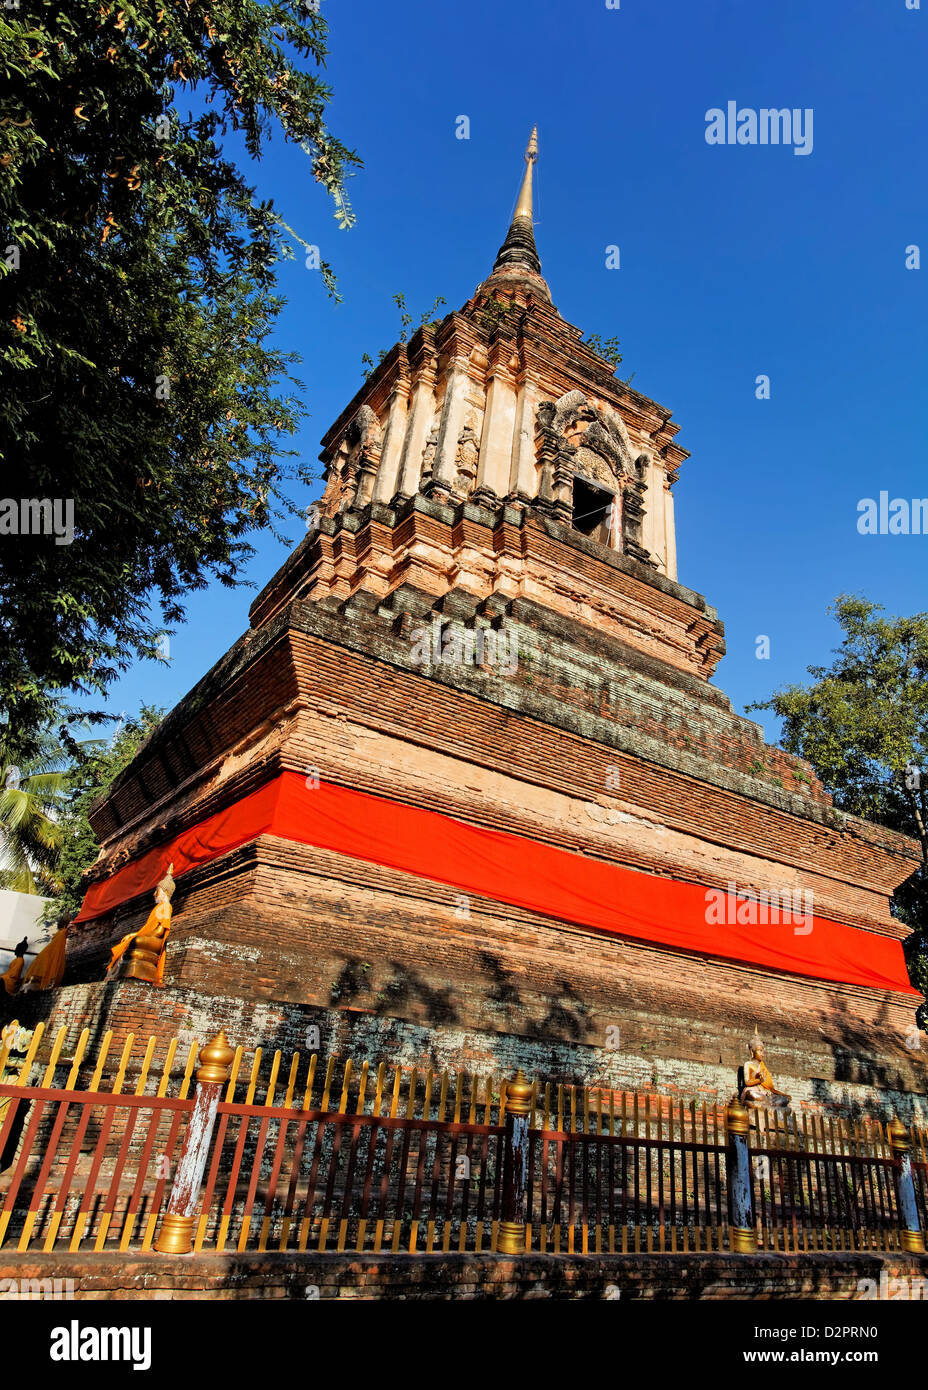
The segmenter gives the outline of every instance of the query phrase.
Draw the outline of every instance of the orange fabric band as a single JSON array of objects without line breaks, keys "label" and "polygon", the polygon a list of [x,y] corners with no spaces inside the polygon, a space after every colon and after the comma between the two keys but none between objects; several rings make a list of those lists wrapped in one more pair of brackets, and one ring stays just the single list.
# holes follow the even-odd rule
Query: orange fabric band
[{"label": "orange fabric band", "polygon": [[590,928],[680,949],[764,966],[797,975],[920,996],[910,985],[900,941],[811,914],[800,928],[791,921],[769,924],[745,922],[748,910],[711,912],[703,886],[653,875],[547,845],[516,834],[481,828],[442,814],[332,784],[309,785],[301,774],[287,771],[235,805],[204,820],[161,848],[153,849],[88,890],[77,921],[88,921],[139,894],[152,890],[172,860],[176,877],[266,833],[449,884],[457,889]]}]

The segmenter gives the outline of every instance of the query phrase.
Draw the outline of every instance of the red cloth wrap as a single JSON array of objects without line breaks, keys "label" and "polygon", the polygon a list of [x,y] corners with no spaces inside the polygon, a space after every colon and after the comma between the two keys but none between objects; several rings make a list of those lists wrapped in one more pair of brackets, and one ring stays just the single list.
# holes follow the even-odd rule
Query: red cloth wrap
[{"label": "red cloth wrap", "polygon": [[516,834],[481,828],[429,810],[327,783],[309,787],[303,775],[286,771],[275,780],[181,834],[169,844],[150,851],[88,890],[77,921],[87,921],[154,887],[172,860],[176,877],[264,834],[319,847],[454,886],[460,890],[586,927],[688,951],[737,960],[819,980],[843,982],[920,997],[910,984],[900,941],[814,915],[810,932],[791,923],[765,924],[707,923],[707,890],[699,885],[652,875],[553,847]]}]

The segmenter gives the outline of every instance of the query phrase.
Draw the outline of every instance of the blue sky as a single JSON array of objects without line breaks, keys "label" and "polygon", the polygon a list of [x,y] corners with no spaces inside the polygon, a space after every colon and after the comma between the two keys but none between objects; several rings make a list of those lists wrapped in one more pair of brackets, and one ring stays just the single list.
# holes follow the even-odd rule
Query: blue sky
[{"label": "blue sky", "polygon": [[[569,322],[623,344],[619,375],[672,411],[690,454],[676,489],[679,581],[705,594],[725,622],[728,652],[715,677],[739,710],[826,659],[838,636],[826,606],[842,591],[863,593],[897,613],[924,610],[928,535],[859,536],[857,502],[864,497],[928,495],[925,461],[926,270],[906,270],[905,247],[928,245],[924,144],[927,7],[910,11],[903,0],[622,0],[618,10],[599,0],[478,0],[452,5],[426,0],[321,0],[331,30],[326,78],[334,88],[329,127],[365,161],[349,189],[358,225],[340,232],[304,156],[278,139],[252,174],[259,190],[335,268],[345,302],[335,307],[301,257],[282,266],[279,341],[300,352],[310,416],[296,446],[313,461],[322,435],[361,384],[361,355],[388,347],[398,338],[397,291],[418,316],[443,294],[448,311],[463,304],[489,270],[513,209],[527,132],[539,124],[535,237],[555,304]],[[246,629],[252,590],[225,591],[217,584],[191,598],[188,621],[171,640],[170,666],[137,665],[113,688],[108,708],[133,713],[143,701],[171,707]],[[731,100],[740,106],[813,109],[813,148],[805,157],[788,147],[706,144],[706,112]],[[290,548],[263,536],[248,572],[259,587],[280,566]],[[621,270],[606,269],[606,246],[620,246]],[[769,375],[771,399],[755,399],[755,378]],[[770,637],[770,660],[755,659],[755,638]],[[470,118],[470,139],[455,138],[460,115]]]}]

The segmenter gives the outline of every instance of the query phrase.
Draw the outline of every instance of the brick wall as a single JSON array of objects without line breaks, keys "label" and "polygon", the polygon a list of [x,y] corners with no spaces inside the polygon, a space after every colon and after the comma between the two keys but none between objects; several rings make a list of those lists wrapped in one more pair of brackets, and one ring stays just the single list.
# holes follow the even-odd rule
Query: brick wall
[{"label": "brick wall", "polygon": [[[356,958],[351,969],[334,978],[353,1000],[336,1007],[264,996],[242,987],[215,992],[179,985],[159,990],[134,981],[77,985],[56,990],[47,1019],[49,1039],[62,1023],[68,1028],[65,1056],[70,1056],[84,1025],[93,1030],[87,1057],[93,1059],[105,1030],[113,1030],[110,1058],[118,1058],[129,1032],[136,1035],[135,1060],[152,1034],[159,1039],[158,1058],[173,1034],[181,1037],[176,1066],[182,1070],[191,1041],[205,1042],[223,1027],[231,1043],[251,1052],[260,1045],[268,1055],[279,1048],[285,1057],[307,1050],[307,1027],[319,1026],[321,1054],[392,1064],[510,1076],[519,1068],[538,1079],[643,1091],[684,1100],[727,1102],[736,1088],[737,1070],[746,1058],[751,1026],[701,1019],[698,1000],[687,1001],[688,1016],[621,1002],[610,1013],[617,1035],[585,1026],[583,993],[549,995],[544,1016],[480,1023],[457,1011],[467,995],[432,981],[420,961],[395,978],[408,990],[407,998],[374,1003],[372,992],[378,986]],[[897,1114],[907,1123],[928,1124],[924,1066],[902,1048],[899,1056],[874,1044],[875,1027],[863,1048],[850,1033],[794,1025],[768,1034],[768,1057],[777,1083],[793,1096],[794,1109],[887,1120]],[[472,994],[506,994],[505,978],[496,973],[473,982]],[[30,1025],[39,1019],[38,997],[33,995],[20,1017]]]},{"label": "brick wall", "polygon": [[883,1281],[928,1279],[928,1258],[852,1253],[738,1256],[700,1255],[638,1255],[603,1257],[534,1256],[519,1258],[472,1254],[432,1255],[283,1254],[204,1256],[136,1256],[113,1253],[0,1255],[0,1279],[74,1279],[74,1295],[78,1300],[235,1299],[306,1300],[308,1296],[324,1300],[390,1299],[415,1300],[546,1298],[633,1301],[648,1300],[860,1300],[862,1280]]}]

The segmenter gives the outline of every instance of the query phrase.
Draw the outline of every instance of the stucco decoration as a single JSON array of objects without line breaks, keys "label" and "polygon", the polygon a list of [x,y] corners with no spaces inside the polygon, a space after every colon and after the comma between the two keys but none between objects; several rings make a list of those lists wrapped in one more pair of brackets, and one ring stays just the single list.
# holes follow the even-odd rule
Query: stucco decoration
[{"label": "stucco decoration", "polygon": [[541,402],[536,412],[537,491],[542,507],[566,524],[571,524],[573,480],[577,474],[617,494],[621,501],[621,550],[652,566],[654,562],[642,544],[642,527],[647,474],[645,457],[634,458],[626,427],[616,413],[591,403],[581,390],[567,392],[555,402]]},{"label": "stucco decoration", "polygon": [[382,432],[376,415],[369,405],[362,404],[346,428],[342,447],[344,460],[340,472],[340,497],[351,498],[356,506],[365,506],[370,499],[379,463],[382,443]]},{"label": "stucco decoration", "polygon": [[475,483],[479,456],[479,441],[475,427],[476,423],[472,412],[468,417],[458,439],[455,457],[455,466],[454,491],[465,496],[470,493]]},{"label": "stucco decoration", "polygon": [[436,424],[431,430],[426,440],[423,455],[422,466],[420,476],[420,488],[424,490],[427,484],[432,481],[436,453],[439,441],[439,429]]}]

